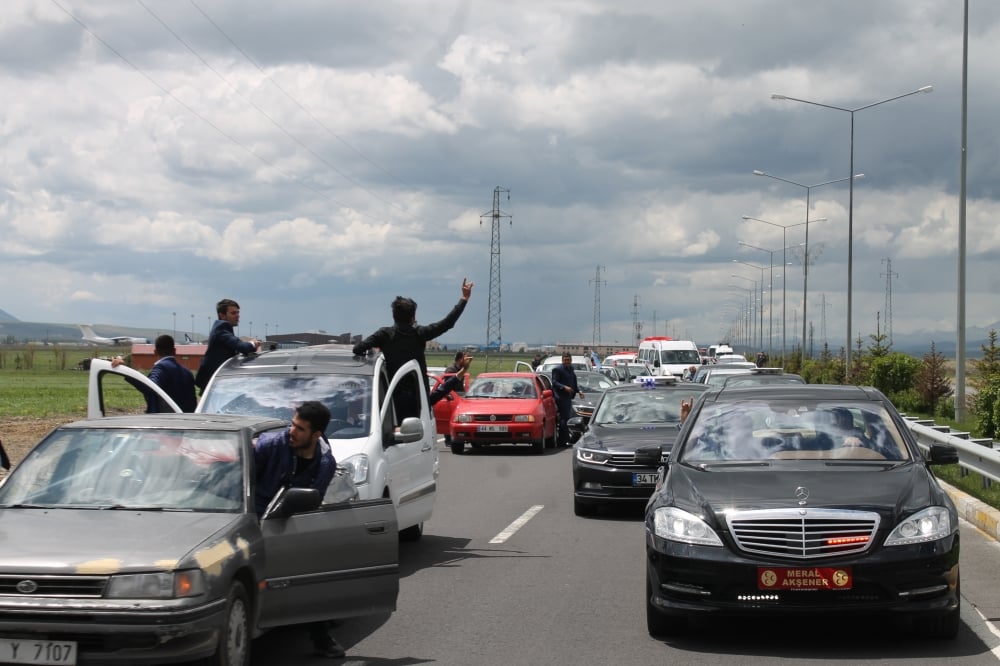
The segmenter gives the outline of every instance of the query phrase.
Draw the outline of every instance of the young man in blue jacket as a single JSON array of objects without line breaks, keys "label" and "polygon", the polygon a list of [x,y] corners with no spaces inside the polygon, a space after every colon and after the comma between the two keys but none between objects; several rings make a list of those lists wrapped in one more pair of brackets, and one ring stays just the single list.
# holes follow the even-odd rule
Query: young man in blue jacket
[{"label": "young man in blue jacket", "polygon": [[252,353],[260,350],[261,344],[259,340],[245,341],[235,335],[234,327],[239,325],[240,317],[240,305],[232,299],[221,299],[216,306],[218,319],[214,322],[209,336],[207,349],[201,361],[195,380],[196,386],[203,392],[214,373],[225,361],[239,353],[246,354]]}]

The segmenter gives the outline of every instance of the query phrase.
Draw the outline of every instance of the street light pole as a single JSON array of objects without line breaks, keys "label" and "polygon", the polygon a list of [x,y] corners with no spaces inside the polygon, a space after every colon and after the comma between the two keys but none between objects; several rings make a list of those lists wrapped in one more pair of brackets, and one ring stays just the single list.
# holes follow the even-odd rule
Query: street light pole
[{"label": "street light pole", "polygon": [[805,222],[788,225],[784,225],[745,215],[742,215],[743,220],[760,222],[781,228],[783,236],[782,246],[783,283],[782,306],[782,359],[783,364],[787,358],[786,337],[786,298],[787,268],[783,268],[788,265],[785,251],[788,249],[786,234],[788,228],[805,225]]},{"label": "street light pole", "polygon": [[[762,351],[764,346],[763,343],[763,307],[764,285],[764,271],[765,267],[762,265],[758,265],[734,259],[733,262],[754,268],[760,270],[760,307],[758,308],[759,312],[759,335],[758,337],[759,347],[758,351]],[[734,276],[738,278],[743,276]]]},{"label": "street light pole", "polygon": [[[808,231],[810,222],[826,221],[826,218],[818,218],[810,221],[811,190],[823,186],[850,180],[851,189],[853,193],[853,180],[864,178],[864,174],[855,174],[849,177],[835,179],[812,185],[808,185],[780,177],[758,170],[753,170],[754,175],[763,176],[804,188],[806,192],[805,248],[803,266],[803,327],[801,347],[801,357],[804,362],[806,356],[807,324],[807,291],[809,258],[808,247]],[[849,275],[848,298],[848,311],[850,311],[850,288],[851,244],[849,239],[848,271]],[[850,353],[850,339],[848,339],[848,356]],[[852,173],[853,171],[853,159],[852,161]],[[849,227],[849,237],[851,232]]]},{"label": "street light pole", "polygon": [[[755,346],[755,340],[753,328],[754,312],[753,304],[756,298],[757,284],[757,280],[741,275],[735,274],[731,274],[731,277],[750,281],[753,285],[752,289],[749,290],[750,295],[749,328],[750,347]],[[762,335],[762,312],[761,315],[761,327],[760,332]],[[762,303],[758,305],[758,311],[762,305]]]},{"label": "street light pole", "polygon": [[[851,343],[852,329],[853,273],[853,197],[854,151],[854,116],[856,112],[920,93],[928,93],[933,91],[933,86],[927,85],[912,91],[855,108],[846,108],[787,96],[775,93],[771,93],[771,99],[793,101],[849,113],[850,117],[850,163],[849,176],[845,179],[850,181],[849,194],[848,244],[847,311],[846,315],[847,335],[845,375],[849,374],[852,357],[852,347]],[[803,345],[803,354],[805,349]]]}]

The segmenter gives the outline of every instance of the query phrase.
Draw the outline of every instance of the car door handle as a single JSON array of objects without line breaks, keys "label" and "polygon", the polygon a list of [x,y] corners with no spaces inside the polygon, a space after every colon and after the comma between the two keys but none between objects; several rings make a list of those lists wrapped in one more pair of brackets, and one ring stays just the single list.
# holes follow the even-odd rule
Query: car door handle
[{"label": "car door handle", "polygon": [[386,531],[386,524],[383,520],[379,522],[371,523],[366,523],[365,526],[368,532],[372,534],[384,534]]},{"label": "car door handle", "polygon": [[422,446],[421,451],[421,452],[425,452],[431,450],[432,446],[430,444],[426,444]]}]

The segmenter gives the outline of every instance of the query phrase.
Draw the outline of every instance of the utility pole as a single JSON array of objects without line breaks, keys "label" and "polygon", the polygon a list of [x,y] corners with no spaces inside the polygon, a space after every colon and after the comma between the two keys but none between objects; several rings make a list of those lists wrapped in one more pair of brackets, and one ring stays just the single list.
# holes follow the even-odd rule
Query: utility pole
[{"label": "utility pole", "polygon": [[635,332],[636,346],[637,348],[642,338],[642,323],[639,319],[639,303],[638,294],[634,294],[633,311],[633,327]]},{"label": "utility pole", "polygon": [[826,320],[826,314],[827,308],[831,305],[826,301],[825,292],[821,294],[821,336],[824,346],[826,345],[828,341],[827,337]]},{"label": "utility pole", "polygon": [[507,200],[510,201],[510,190],[498,186],[494,189],[492,210],[481,215],[480,223],[482,226],[483,218],[489,217],[491,221],[490,275],[488,305],[488,316],[486,338],[486,359],[483,371],[490,371],[490,348],[495,344],[498,355],[502,344],[501,287],[500,238],[500,218],[506,218],[512,226],[512,216],[501,212],[500,205],[500,196],[504,191],[507,195]]},{"label": "utility pole", "polygon": [[606,281],[601,279],[601,274],[604,269],[603,265],[596,265],[595,277],[591,282],[595,285],[594,302],[594,318],[592,340],[591,350],[595,352],[597,348],[601,343],[600,299],[600,288],[603,282],[606,286]]},{"label": "utility pole", "polygon": [[898,273],[894,273],[891,268],[891,259],[887,257],[881,261],[886,265],[886,272],[881,274],[886,278],[885,299],[885,304],[884,308],[887,331],[887,338],[890,347],[893,341],[892,326],[892,277],[899,277]]}]

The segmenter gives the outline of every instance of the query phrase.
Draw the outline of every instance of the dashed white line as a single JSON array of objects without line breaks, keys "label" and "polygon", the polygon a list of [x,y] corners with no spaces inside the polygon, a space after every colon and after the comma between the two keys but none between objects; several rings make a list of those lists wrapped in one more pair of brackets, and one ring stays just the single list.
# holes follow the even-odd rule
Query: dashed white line
[{"label": "dashed white line", "polygon": [[534,505],[514,521],[506,528],[491,539],[489,543],[494,544],[498,544],[503,543],[511,537],[533,517],[544,508],[544,505]]}]

